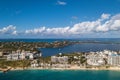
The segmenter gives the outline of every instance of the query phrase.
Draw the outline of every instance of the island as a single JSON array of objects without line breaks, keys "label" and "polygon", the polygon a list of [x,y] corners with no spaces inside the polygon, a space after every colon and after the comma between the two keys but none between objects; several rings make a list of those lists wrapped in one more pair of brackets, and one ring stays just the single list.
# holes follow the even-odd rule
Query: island
[{"label": "island", "polygon": [[[64,53],[58,53],[57,55],[44,57],[43,55],[42,57],[42,52],[37,48],[58,48],[63,47],[74,44],[82,44],[86,42],[74,41],[56,41],[54,42],[0,42],[0,71],[7,72],[5,71],[13,70],[17,70],[34,69],[50,69],[67,70],[80,70],[78,69],[87,70],[92,70],[90,69],[99,70],[120,70],[120,51],[114,51],[106,50],[94,52],[82,52]],[[88,43],[87,41],[86,43]],[[92,43],[91,41],[90,43]]]}]

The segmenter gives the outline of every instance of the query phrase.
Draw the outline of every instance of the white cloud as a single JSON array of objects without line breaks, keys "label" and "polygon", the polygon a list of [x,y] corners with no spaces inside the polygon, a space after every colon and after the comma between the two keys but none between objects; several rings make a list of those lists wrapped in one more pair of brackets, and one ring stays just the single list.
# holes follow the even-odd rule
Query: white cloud
[{"label": "white cloud", "polygon": [[26,30],[25,33],[28,34],[33,34],[46,35],[62,35],[67,34],[70,28],[71,27],[67,27],[59,28],[61,27],[57,28],[52,28],[40,27],[41,28],[36,28],[32,30]]},{"label": "white cloud", "polygon": [[26,30],[25,33],[29,34],[30,33],[35,34],[42,33],[47,29],[44,27],[40,27],[42,28],[36,28],[32,30]]},{"label": "white cloud", "polygon": [[30,34],[45,35],[51,35],[64,36],[79,35],[84,34],[88,34],[93,33],[91,34],[105,32],[114,31],[118,31],[116,32],[120,31],[120,14],[114,15],[115,16],[110,16],[110,14],[102,14],[100,18],[94,21],[87,21],[81,22],[76,24],[71,27],[70,26],[66,27],[60,27],[50,28],[44,27],[36,28],[32,30],[33,29],[29,30],[26,30],[25,32],[26,34]]},{"label": "white cloud", "polygon": [[13,31],[12,33],[13,35],[17,35],[17,31]]},{"label": "white cloud", "polygon": [[16,27],[12,25],[8,25],[10,26],[4,27],[1,29],[0,30],[0,34],[17,34],[16,29]]},{"label": "white cloud", "polygon": [[60,5],[66,5],[68,3],[61,1],[57,1],[57,4]]},{"label": "white cloud", "polygon": [[[112,35],[118,36],[120,33],[119,34],[120,30],[120,14],[115,14],[117,15],[110,16],[110,14],[102,14],[99,19],[98,19],[94,21],[85,21],[72,25],[74,26],[58,27],[51,27],[53,28],[45,27],[46,26],[32,29],[30,29],[23,31],[17,31],[15,26],[11,25],[8,26],[1,29],[0,30],[0,34],[8,34],[21,36],[22,34],[22,36],[29,35],[34,37],[35,36],[44,37],[48,36],[46,37],[54,37],[52,36],[61,37],[69,37],[69,38],[73,36],[78,37],[82,35],[86,35],[87,37],[91,36],[92,34],[95,38],[95,35],[97,35],[97,38],[99,33],[102,37],[103,33],[105,36],[113,34]],[[87,36],[88,34],[89,36]]]},{"label": "white cloud", "polygon": [[104,12],[101,16],[101,18],[102,20],[109,19],[110,15],[111,14],[104,14]]}]

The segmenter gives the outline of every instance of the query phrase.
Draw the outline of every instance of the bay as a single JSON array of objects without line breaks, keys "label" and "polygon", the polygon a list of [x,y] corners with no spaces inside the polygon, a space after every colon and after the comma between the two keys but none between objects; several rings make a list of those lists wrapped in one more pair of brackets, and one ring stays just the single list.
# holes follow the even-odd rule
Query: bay
[{"label": "bay", "polygon": [[[55,55],[59,53],[63,53],[67,54],[66,53],[78,52],[82,52],[97,51],[101,51],[106,49],[108,50],[119,51],[120,49],[120,38],[81,38],[79,39],[0,39],[0,42],[21,42],[19,41],[24,42],[47,42],[62,41],[66,41],[64,40],[70,41],[74,41],[87,42],[88,43],[76,44],[71,45],[60,48],[40,48],[38,49],[42,51],[42,55],[45,57],[46,56],[50,56]],[[101,42],[102,43],[91,43],[88,42]],[[110,44],[106,44],[106,42],[108,43]]]},{"label": "bay", "polygon": [[40,48],[41,52],[42,50],[43,56],[50,56],[55,55],[59,53],[66,53],[79,52],[84,52],[97,51],[110,50],[115,51],[119,51],[120,49],[120,44],[103,44],[89,43],[85,43],[81,44],[77,44],[71,45],[65,47],[59,48]]}]

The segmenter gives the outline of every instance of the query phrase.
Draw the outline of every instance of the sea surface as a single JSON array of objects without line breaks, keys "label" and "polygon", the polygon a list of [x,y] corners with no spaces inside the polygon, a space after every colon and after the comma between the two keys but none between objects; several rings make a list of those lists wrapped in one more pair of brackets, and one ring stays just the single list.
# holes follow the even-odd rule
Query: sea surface
[{"label": "sea surface", "polygon": [[120,44],[120,38],[81,38],[79,39],[0,39],[0,42],[12,42],[17,41],[30,42],[48,42],[61,41],[67,40],[70,41],[84,41],[82,42],[86,41],[84,42],[89,41],[103,42],[111,42],[115,43],[119,42]]},{"label": "sea surface", "polygon": [[103,71],[101,70],[97,70],[99,71],[95,70],[62,70],[64,71],[60,70],[62,71],[58,70],[27,70],[21,71],[17,70],[19,71],[12,71],[5,73],[0,73],[0,80],[120,80],[120,71],[111,71],[103,70]]},{"label": "sea surface", "polygon": [[[60,48],[42,48],[38,49],[41,50],[44,57],[45,56],[50,56],[55,55],[59,53],[67,53],[78,52],[82,52],[97,51],[101,51],[106,49],[107,50],[119,51],[120,49],[120,38],[82,38],[80,39],[0,39],[0,42],[13,42],[17,41],[26,42],[48,42],[61,41],[65,41],[65,40],[69,41],[73,41],[88,42],[100,42],[98,43],[89,43],[75,44],[67,46]],[[105,44],[108,43],[110,44]]]}]

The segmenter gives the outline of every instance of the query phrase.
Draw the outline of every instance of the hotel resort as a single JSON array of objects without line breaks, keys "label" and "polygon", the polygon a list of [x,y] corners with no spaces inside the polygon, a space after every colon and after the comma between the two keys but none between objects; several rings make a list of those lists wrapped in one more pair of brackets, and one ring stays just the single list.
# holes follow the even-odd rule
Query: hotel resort
[{"label": "hotel resort", "polygon": [[45,58],[47,57],[42,57],[42,53],[38,51],[22,51],[18,50],[16,51],[12,51],[11,53],[5,52],[0,52],[0,57],[1,55],[0,59],[5,59],[7,61],[14,61],[29,60],[30,62],[28,67],[31,68],[41,68],[46,69],[65,68],[63,69],[67,68],[67,69],[72,67],[79,68],[89,68],[106,67],[120,67],[120,54],[119,56],[120,52],[118,51],[119,52],[107,50],[94,52],[89,52],[83,53],[79,52],[68,54],[64,54],[60,53],[57,55],[52,56]]}]

